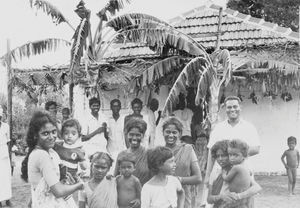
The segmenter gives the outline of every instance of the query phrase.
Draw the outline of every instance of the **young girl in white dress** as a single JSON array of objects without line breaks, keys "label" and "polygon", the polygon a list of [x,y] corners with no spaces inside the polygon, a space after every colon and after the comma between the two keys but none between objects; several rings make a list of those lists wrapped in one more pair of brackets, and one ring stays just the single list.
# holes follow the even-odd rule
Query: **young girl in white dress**
[{"label": "young girl in white dress", "polygon": [[152,150],[147,153],[148,161],[148,167],[155,175],[143,186],[141,194],[141,208],[184,208],[184,200],[185,198],[184,191],[178,178],[171,175],[175,173],[176,164],[174,157],[171,150],[167,147],[159,146]]}]

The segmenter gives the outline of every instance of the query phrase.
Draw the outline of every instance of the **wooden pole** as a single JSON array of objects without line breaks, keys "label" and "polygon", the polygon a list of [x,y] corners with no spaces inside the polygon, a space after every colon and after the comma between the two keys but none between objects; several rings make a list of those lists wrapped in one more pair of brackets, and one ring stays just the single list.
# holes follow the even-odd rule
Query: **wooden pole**
[{"label": "wooden pole", "polygon": [[217,37],[215,50],[218,50],[220,47],[220,43],[221,34],[222,30],[221,32],[222,21],[222,17],[223,9],[224,8],[220,7],[219,12],[218,26],[217,33]]},{"label": "wooden pole", "polygon": [[[8,82],[7,89],[7,97],[8,101],[7,106],[7,112],[9,128],[9,134],[10,142],[12,139],[12,131],[13,127],[12,122],[12,95],[13,85],[12,80],[13,74],[13,70],[11,67],[10,45],[10,41],[11,40],[7,39],[7,54],[6,58],[7,74],[7,84]],[[11,153],[11,144],[12,146],[11,142],[9,148],[9,153]]]}]

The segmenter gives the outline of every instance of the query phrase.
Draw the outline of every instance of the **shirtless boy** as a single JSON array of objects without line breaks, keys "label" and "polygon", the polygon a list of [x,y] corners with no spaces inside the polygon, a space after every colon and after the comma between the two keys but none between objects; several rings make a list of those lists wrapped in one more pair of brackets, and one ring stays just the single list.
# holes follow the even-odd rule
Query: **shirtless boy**
[{"label": "shirtless boy", "polygon": [[[288,136],[287,142],[289,149],[284,152],[281,158],[281,160],[285,167],[287,171],[288,179],[288,190],[289,194],[295,194],[294,190],[295,188],[297,173],[297,169],[299,166],[299,151],[295,149],[297,142],[296,138],[292,136],[290,136],[289,138]],[[286,162],[285,160],[286,158]]]},{"label": "shirtless boy", "polygon": [[120,156],[118,160],[120,169],[120,174],[122,175],[117,176],[117,182],[118,200],[118,204],[119,208],[140,208],[141,202],[140,203],[141,195],[141,185],[139,179],[133,175],[132,174],[135,169],[135,158],[133,154],[128,153],[124,153],[124,154]]},{"label": "shirtless boy", "polygon": [[240,140],[231,140],[229,143],[228,152],[229,156],[229,160],[232,166],[228,173],[224,172],[223,173],[223,179],[228,183],[229,191],[231,192],[240,193],[246,190],[250,187],[251,181],[251,173],[247,166],[245,164],[245,159],[247,158],[248,152],[248,145],[244,142]]}]

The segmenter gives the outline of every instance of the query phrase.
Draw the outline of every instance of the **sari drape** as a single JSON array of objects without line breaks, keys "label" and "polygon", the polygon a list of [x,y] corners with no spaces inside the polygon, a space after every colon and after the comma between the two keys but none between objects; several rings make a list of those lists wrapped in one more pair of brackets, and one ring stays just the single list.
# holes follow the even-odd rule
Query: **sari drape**
[{"label": "sari drape", "polygon": [[88,198],[88,204],[89,208],[118,208],[117,201],[117,190],[116,179],[114,178],[109,179],[109,180],[105,177]]},{"label": "sari drape", "polygon": [[[192,155],[190,154],[194,153],[191,151],[194,151],[192,146],[187,144],[179,144],[172,150],[175,158],[176,166],[175,175],[178,176],[183,177],[187,177],[191,175],[191,169]],[[191,185],[183,185],[183,188],[185,192],[185,199],[184,208],[191,208],[192,193],[191,192]]]}]

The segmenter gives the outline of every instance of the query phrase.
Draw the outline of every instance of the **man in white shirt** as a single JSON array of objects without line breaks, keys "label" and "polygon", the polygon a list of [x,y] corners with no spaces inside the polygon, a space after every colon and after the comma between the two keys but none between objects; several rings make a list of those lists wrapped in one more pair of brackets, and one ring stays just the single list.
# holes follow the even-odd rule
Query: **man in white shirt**
[{"label": "man in white shirt", "polygon": [[107,146],[108,134],[107,127],[108,123],[108,119],[107,118],[103,113],[99,112],[100,108],[100,101],[99,99],[94,97],[89,100],[89,105],[91,112],[91,113],[86,116],[85,122],[81,124],[82,126],[82,140],[84,143],[84,149],[88,157],[99,151],[107,152],[106,146]]},{"label": "man in white shirt", "polygon": [[[250,123],[240,118],[240,114],[241,110],[240,103],[241,102],[239,98],[235,96],[230,96],[225,99],[225,105],[227,117],[225,121],[218,123],[212,131],[210,136],[210,140],[207,146],[210,149],[217,141],[226,140],[238,139],[246,142],[249,146],[249,150],[248,155],[251,156],[258,154],[260,150],[260,142],[258,134],[256,128]],[[208,183],[211,173],[215,163],[215,160],[211,156],[211,152],[209,151],[206,174],[205,179],[205,183]]]},{"label": "man in white shirt", "polygon": [[156,118],[155,113],[158,109],[159,105],[159,103],[157,99],[153,98],[154,99],[151,99],[146,108],[143,110],[146,115],[148,116],[147,129],[149,129],[150,138],[149,139],[149,148],[153,148],[154,146],[155,137],[156,125]]},{"label": "man in white shirt", "polygon": [[108,147],[108,151],[112,154],[116,153],[117,154],[122,151],[126,149],[126,147],[123,129],[124,129],[124,116],[120,115],[121,105],[121,103],[119,99],[113,99],[110,103],[110,107],[112,111],[112,115],[108,118],[109,120],[109,134]]}]

